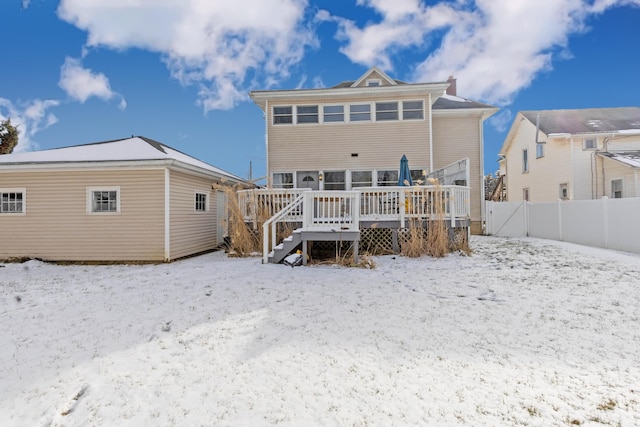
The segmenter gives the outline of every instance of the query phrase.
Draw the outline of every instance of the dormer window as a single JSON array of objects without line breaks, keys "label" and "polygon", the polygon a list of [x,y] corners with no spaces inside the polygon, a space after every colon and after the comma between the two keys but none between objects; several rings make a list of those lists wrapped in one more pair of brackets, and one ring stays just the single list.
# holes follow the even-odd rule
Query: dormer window
[{"label": "dormer window", "polygon": [[381,80],[379,79],[370,79],[366,80],[366,86],[369,87],[377,87],[381,86]]}]

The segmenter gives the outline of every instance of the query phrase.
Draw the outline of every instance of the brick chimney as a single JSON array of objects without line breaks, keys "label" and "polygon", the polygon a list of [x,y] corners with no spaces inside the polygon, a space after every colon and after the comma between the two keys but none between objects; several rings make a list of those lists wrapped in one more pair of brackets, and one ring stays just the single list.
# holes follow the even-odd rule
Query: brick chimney
[{"label": "brick chimney", "polygon": [[446,89],[446,93],[449,95],[453,96],[457,96],[456,80],[457,79],[450,75],[447,81],[449,84],[448,88]]}]

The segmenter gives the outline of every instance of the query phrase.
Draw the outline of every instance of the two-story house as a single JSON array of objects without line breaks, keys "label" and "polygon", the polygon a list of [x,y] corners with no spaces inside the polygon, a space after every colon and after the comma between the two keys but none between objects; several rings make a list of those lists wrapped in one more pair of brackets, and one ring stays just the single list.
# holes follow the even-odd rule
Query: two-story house
[{"label": "two-story house", "polygon": [[494,107],[457,96],[455,78],[445,82],[425,83],[407,83],[393,79],[374,66],[356,80],[346,81],[329,88],[309,89],[252,91],[249,95],[264,113],[268,184],[268,188],[308,188],[316,190],[349,190],[361,187],[397,186],[400,160],[404,154],[408,159],[413,180],[425,182],[425,178],[461,161],[464,169],[455,174],[447,174],[456,180],[441,183],[469,186],[471,190],[471,228],[473,233],[480,233],[483,220],[483,122],[498,110]]},{"label": "two-story house", "polygon": [[597,199],[605,196],[611,198],[640,197],[640,108],[635,107],[605,108],[562,110],[522,111],[517,114],[499,154],[501,173],[507,177],[507,200],[512,201],[526,200],[536,202],[558,200],[578,200]]}]

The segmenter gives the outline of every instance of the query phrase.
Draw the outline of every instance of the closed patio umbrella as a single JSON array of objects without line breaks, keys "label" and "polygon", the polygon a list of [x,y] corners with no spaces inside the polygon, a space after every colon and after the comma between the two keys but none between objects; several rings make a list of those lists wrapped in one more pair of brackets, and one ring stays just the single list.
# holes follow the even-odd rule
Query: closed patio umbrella
[{"label": "closed patio umbrella", "polygon": [[413,184],[411,176],[407,157],[403,153],[400,163],[398,186],[412,186]]}]

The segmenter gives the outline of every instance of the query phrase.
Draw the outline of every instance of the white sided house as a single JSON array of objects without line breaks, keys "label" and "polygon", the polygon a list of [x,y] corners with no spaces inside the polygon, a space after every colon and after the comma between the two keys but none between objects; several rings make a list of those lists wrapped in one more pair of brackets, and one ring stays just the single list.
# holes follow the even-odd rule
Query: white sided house
[{"label": "white sided house", "polygon": [[[252,91],[249,95],[264,113],[267,162],[267,192],[297,196],[308,191],[306,205],[283,214],[275,222],[292,217],[292,212],[304,212],[308,221],[303,227],[322,228],[319,224],[328,222],[330,227],[336,227],[331,218],[324,220],[314,217],[328,209],[332,214],[348,212],[352,222],[347,228],[354,232],[374,224],[379,227],[382,220],[395,221],[400,228],[406,227],[406,217],[425,219],[430,208],[420,201],[418,194],[427,190],[428,177],[436,178],[441,185],[447,187],[448,197],[457,199],[456,209],[461,211],[447,214],[474,232],[481,233],[483,220],[483,123],[497,108],[457,96],[455,78],[445,82],[425,83],[407,83],[393,79],[374,66],[356,80],[346,81],[330,88]],[[412,185],[405,188],[399,178],[402,155],[408,159]],[[328,207],[326,201],[347,197],[341,202]],[[308,203],[317,203],[313,209],[308,208]]]},{"label": "white sided house", "polygon": [[640,108],[636,107],[606,108],[563,110],[520,111],[517,115],[500,151],[500,170],[506,176],[507,200],[537,202],[563,200],[587,200],[605,197],[614,198],[640,197]]},{"label": "white sided house", "polygon": [[0,155],[0,259],[35,258],[52,261],[93,262],[166,262],[213,249],[223,242],[226,232],[224,192],[213,189],[211,185],[219,183],[237,184],[245,182],[240,178],[144,136],[41,151]]}]

